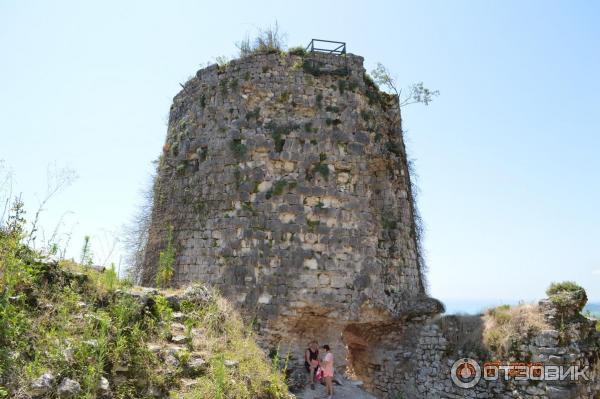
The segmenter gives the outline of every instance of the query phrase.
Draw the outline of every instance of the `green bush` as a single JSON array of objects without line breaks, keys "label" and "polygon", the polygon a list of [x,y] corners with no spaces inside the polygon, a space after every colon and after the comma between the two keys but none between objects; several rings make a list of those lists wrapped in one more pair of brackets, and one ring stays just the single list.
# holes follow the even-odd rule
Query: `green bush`
[{"label": "green bush", "polygon": [[313,165],[312,169],[309,170],[307,174],[307,178],[308,180],[312,180],[318,172],[324,179],[328,180],[329,176],[329,170],[328,165],[320,162]]},{"label": "green bush", "polygon": [[280,153],[283,149],[285,142],[285,137],[292,131],[300,127],[296,124],[291,123],[280,125],[272,121],[264,126],[271,131],[271,135],[274,141],[276,151]]},{"label": "green bush", "polygon": [[565,281],[561,282],[554,282],[550,285],[546,291],[546,295],[550,296],[558,294],[565,292],[576,292],[584,290],[583,287],[572,281]]},{"label": "green bush", "polygon": [[259,118],[260,114],[260,109],[259,107],[255,107],[252,111],[248,111],[246,114],[246,120],[248,121],[252,119],[258,120],[257,119]]},{"label": "green bush", "polygon": [[247,147],[241,142],[241,139],[233,139],[230,144],[230,148],[235,158],[239,158],[237,159],[243,158],[247,151]]},{"label": "green bush", "polygon": [[275,183],[271,189],[267,191],[266,196],[267,200],[274,196],[277,196],[282,195],[285,189],[288,185],[288,183],[285,179],[281,179],[276,182]]},{"label": "green bush", "polygon": [[296,46],[298,47],[293,47],[288,50],[288,54],[298,56],[304,57],[307,53],[304,47]]},{"label": "green bush", "polygon": [[175,249],[173,243],[173,226],[169,226],[167,233],[167,245],[164,250],[160,251],[159,256],[158,269],[155,280],[157,286],[162,287],[166,287],[170,282],[172,278],[174,273],[175,253]]}]

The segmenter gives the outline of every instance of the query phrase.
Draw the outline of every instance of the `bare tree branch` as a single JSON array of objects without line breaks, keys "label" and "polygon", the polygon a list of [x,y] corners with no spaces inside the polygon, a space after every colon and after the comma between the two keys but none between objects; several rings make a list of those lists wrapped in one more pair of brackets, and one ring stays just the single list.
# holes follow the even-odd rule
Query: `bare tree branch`
[{"label": "bare tree branch", "polygon": [[32,222],[30,231],[27,235],[26,245],[31,246],[35,249],[36,234],[37,232],[41,214],[45,209],[44,208],[50,199],[62,190],[70,185],[76,180],[77,176],[74,170],[66,167],[59,169],[54,165],[47,168],[47,189],[45,195],[40,202],[38,209],[36,210],[34,218]]},{"label": "bare tree branch", "polygon": [[407,88],[408,94],[405,96],[402,95],[402,89],[398,89],[396,81],[387,68],[379,62],[376,67],[371,73],[375,82],[381,87],[396,94],[401,108],[411,104],[422,103],[427,106],[433,101],[433,98],[439,96],[439,90],[431,90],[425,87],[422,81],[411,85]]}]

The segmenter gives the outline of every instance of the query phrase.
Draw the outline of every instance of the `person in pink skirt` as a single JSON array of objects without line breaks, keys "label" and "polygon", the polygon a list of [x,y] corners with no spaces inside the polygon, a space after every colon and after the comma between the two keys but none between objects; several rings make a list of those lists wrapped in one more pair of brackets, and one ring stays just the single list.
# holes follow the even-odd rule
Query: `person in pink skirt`
[{"label": "person in pink skirt", "polygon": [[333,396],[333,385],[334,363],[334,358],[332,353],[331,353],[329,345],[323,345],[322,349],[324,349],[326,353],[321,364],[323,371],[323,376],[325,381],[326,387],[327,398],[331,399]]}]

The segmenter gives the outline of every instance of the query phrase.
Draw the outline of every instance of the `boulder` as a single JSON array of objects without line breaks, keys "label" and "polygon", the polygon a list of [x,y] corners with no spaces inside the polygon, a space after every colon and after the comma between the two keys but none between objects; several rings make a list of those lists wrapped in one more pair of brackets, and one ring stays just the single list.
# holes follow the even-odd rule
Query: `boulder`
[{"label": "boulder", "polygon": [[36,379],[31,382],[30,389],[28,390],[28,394],[33,397],[42,396],[49,392],[52,388],[55,381],[55,378],[53,374],[49,372],[46,372]]},{"label": "boulder", "polygon": [[68,378],[64,378],[61,382],[57,390],[58,396],[61,398],[69,398],[77,396],[81,392],[81,388],[80,383],[76,381]]}]

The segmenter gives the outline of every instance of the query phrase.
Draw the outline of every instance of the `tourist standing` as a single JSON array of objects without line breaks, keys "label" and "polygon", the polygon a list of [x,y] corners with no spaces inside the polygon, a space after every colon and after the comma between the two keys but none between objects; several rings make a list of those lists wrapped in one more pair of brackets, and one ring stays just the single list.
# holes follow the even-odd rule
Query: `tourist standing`
[{"label": "tourist standing", "polygon": [[329,345],[323,345],[322,349],[323,348],[326,352],[322,364],[323,372],[323,376],[325,380],[327,397],[330,399],[333,397],[333,385],[334,363],[334,358],[332,353],[331,353]]},{"label": "tourist standing", "polygon": [[319,365],[319,352],[318,345],[317,341],[314,340],[309,343],[309,347],[305,350],[305,367],[308,374],[308,381],[311,385],[311,389],[315,389],[314,381],[317,369]]}]

